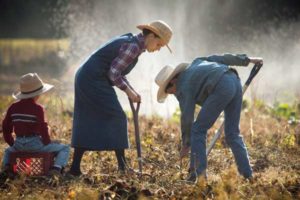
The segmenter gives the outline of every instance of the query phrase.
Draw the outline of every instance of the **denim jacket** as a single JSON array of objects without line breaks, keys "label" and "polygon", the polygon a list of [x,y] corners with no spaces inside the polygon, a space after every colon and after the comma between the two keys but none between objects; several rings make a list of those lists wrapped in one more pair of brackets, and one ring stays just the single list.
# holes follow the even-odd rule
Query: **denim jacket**
[{"label": "denim jacket", "polygon": [[206,57],[201,57],[197,58],[189,65],[187,69],[179,74],[176,84],[176,91],[175,95],[179,103],[180,108],[181,112],[181,123],[182,141],[183,145],[190,146],[190,137],[191,127],[194,120],[194,116],[195,106],[197,104],[201,106],[208,96],[213,90],[224,73],[229,70],[229,65],[242,66],[247,66],[251,60],[244,54],[225,54],[223,55],[213,55]]}]

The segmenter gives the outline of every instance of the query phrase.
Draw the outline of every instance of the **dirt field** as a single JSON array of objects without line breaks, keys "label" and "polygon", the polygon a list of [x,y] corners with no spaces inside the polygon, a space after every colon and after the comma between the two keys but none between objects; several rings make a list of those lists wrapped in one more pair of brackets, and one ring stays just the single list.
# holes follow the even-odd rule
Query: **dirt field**
[{"label": "dirt field", "polygon": [[[297,116],[299,117],[299,109],[296,104],[282,111],[283,104],[273,108],[266,107],[262,102],[257,101],[250,103],[245,103],[245,107],[242,113],[241,124],[241,130],[248,148],[254,173],[254,182],[247,181],[238,175],[231,151],[221,139],[211,153],[208,159],[208,182],[200,181],[195,185],[186,184],[184,180],[187,174],[188,164],[188,159],[184,159],[181,165],[179,158],[178,151],[180,140],[180,127],[177,116],[167,120],[155,116],[151,117],[140,116],[140,124],[144,175],[139,177],[136,173],[118,174],[114,152],[89,152],[85,153],[82,164],[82,169],[85,175],[77,179],[70,180],[64,179],[51,182],[46,178],[32,178],[23,176],[6,182],[0,190],[1,199],[110,199],[223,199],[300,199],[300,156],[299,139],[300,126]],[[65,143],[70,143],[72,118],[72,107],[68,104],[66,99],[61,99],[54,95],[54,97],[41,99],[46,108],[48,121],[51,128],[51,138],[61,140]],[[133,123],[131,115],[128,111],[131,148],[125,152],[129,166],[138,170],[138,164],[136,158]],[[11,97],[1,96],[0,101],[1,121],[7,107],[12,101]],[[1,136],[0,143],[0,157],[2,158],[4,150],[7,146]],[[218,127],[218,123],[209,131],[210,138]]]}]

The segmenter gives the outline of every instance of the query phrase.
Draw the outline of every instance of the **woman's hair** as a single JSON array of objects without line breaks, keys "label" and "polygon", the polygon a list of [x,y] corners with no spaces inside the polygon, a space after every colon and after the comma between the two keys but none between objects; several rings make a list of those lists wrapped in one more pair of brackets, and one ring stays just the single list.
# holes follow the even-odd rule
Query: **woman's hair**
[{"label": "woman's hair", "polygon": [[143,29],[143,31],[142,32],[144,36],[146,36],[150,34],[151,33],[153,33],[155,37],[158,37],[159,39],[159,36],[150,30],[148,29]]}]

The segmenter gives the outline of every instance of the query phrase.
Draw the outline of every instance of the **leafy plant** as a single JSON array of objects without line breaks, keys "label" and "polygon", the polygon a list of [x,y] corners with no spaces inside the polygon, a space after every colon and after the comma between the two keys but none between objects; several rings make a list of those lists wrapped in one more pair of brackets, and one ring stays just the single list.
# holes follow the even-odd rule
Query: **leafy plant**
[{"label": "leafy plant", "polygon": [[278,117],[276,118],[281,118],[289,120],[291,120],[291,123],[295,123],[296,121],[297,116],[299,116],[298,106],[297,105],[291,106],[289,104],[285,103],[281,103],[275,102],[272,111],[273,116]]}]

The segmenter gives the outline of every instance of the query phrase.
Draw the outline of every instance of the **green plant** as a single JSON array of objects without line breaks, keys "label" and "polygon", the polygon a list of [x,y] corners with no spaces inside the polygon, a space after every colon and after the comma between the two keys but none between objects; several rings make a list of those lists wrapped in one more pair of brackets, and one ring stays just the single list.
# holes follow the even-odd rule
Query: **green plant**
[{"label": "green plant", "polygon": [[275,117],[280,118],[289,119],[293,114],[294,116],[295,112],[293,108],[288,104],[286,103],[277,103],[277,101],[274,105],[273,110],[272,108],[272,113]]}]

